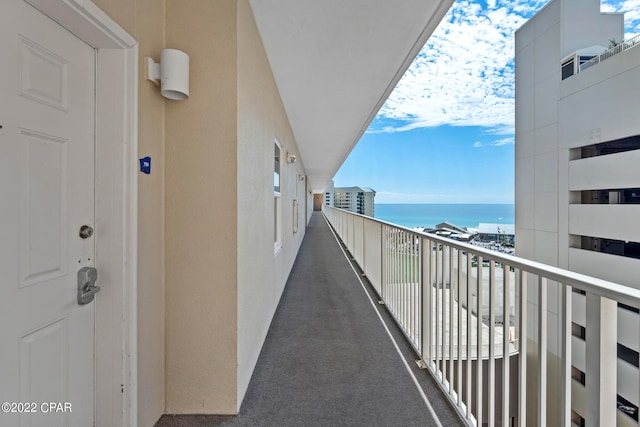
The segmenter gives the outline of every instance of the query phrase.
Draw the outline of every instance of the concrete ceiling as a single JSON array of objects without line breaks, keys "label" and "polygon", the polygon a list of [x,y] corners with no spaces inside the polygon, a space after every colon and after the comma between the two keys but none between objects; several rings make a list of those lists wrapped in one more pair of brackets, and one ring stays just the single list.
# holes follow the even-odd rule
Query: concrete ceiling
[{"label": "concrete ceiling", "polygon": [[[397,83],[450,7],[454,0],[250,0],[260,34],[279,90],[295,136],[313,193],[322,193],[379,110]],[[366,182],[349,184],[367,186]]]}]

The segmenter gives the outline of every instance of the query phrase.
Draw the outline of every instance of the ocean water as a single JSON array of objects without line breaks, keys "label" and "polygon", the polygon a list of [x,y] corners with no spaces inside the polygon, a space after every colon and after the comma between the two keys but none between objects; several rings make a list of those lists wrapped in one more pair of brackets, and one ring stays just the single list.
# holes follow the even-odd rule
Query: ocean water
[{"label": "ocean water", "polygon": [[515,222],[515,210],[513,204],[379,204],[375,203],[374,218],[407,227],[425,227],[429,228],[446,221],[461,227],[468,227],[477,228],[480,223],[488,223],[511,224]]}]

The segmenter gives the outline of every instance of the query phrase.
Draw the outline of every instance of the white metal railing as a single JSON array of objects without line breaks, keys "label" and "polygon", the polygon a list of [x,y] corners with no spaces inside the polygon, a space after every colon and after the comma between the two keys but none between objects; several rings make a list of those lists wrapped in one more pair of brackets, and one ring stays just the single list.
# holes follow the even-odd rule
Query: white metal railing
[{"label": "white metal railing", "polygon": [[[577,383],[572,377],[572,309],[575,299],[586,299],[586,400],[580,410],[587,426],[610,426],[616,424],[617,302],[640,309],[640,291],[636,289],[434,235],[424,233],[324,205],[323,213],[354,258],[430,372],[469,425],[554,425],[571,426],[572,420],[572,389]],[[559,402],[560,412],[551,413],[547,408],[547,401]],[[553,357],[552,368],[548,366],[548,357]]]},{"label": "white metal railing", "polygon": [[627,50],[640,44],[640,34],[630,39],[618,42],[617,44],[609,49],[580,65],[579,66],[578,72],[581,72],[596,64],[601,62],[623,51]]}]

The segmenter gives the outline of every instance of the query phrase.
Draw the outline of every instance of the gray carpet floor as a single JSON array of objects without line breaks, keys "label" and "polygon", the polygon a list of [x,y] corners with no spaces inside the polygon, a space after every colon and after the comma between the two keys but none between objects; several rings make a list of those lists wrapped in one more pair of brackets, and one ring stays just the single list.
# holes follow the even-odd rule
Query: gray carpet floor
[{"label": "gray carpet floor", "polygon": [[416,357],[382,305],[370,304],[367,293],[377,300],[371,288],[364,290],[321,213],[315,211],[289,278],[238,416],[180,415],[164,415],[157,424],[158,427],[175,426],[432,426],[437,425],[376,313],[380,312],[443,426],[464,425],[429,374],[418,369],[414,361]]}]

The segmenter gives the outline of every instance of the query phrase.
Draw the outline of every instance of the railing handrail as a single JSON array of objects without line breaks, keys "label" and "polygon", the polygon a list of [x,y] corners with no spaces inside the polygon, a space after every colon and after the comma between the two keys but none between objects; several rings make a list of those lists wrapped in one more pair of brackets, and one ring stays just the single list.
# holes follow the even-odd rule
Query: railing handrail
[{"label": "railing handrail", "polygon": [[636,46],[640,43],[640,34],[627,40],[620,41],[614,46],[606,50],[600,54],[582,64],[579,65],[579,72],[580,72],[617,54]]},{"label": "railing handrail", "polygon": [[589,292],[633,306],[640,306],[640,290],[617,283],[560,268],[523,258],[502,253],[429,233],[417,231],[400,225],[334,207],[323,205],[324,208],[335,209],[346,213],[412,233],[449,246],[458,249],[484,255],[488,258],[513,267],[529,271],[530,273],[542,275],[552,280],[569,285],[582,291]]},{"label": "railing handrail", "polygon": [[[615,425],[619,405],[617,380],[617,330],[622,321],[616,314],[619,302],[640,309],[640,290],[627,286],[498,252],[324,205],[322,209],[324,215],[362,270],[420,359],[469,426],[517,423],[521,427],[533,422],[543,426],[548,415],[562,426],[571,425],[574,413],[593,425]],[[574,376],[574,368],[590,381],[579,400],[573,401],[574,388],[581,386]],[[551,414],[548,410],[549,399],[560,399],[560,413]],[[560,361],[558,368],[551,377],[540,372],[550,373],[549,355]],[[584,328],[584,337],[574,336],[574,323]],[[581,339],[585,342],[574,350],[583,357],[573,358],[574,344]],[[537,365],[536,380],[530,378],[531,364]],[[573,294],[573,289],[584,290],[584,295]],[[517,346],[518,352],[511,352],[512,346]],[[471,353],[475,345],[476,359]],[[496,374],[502,370],[502,379]]]}]

